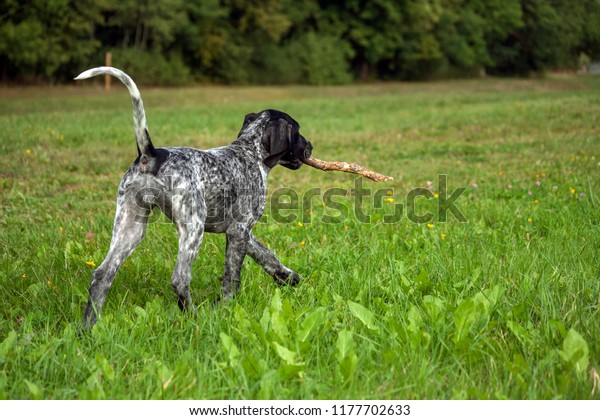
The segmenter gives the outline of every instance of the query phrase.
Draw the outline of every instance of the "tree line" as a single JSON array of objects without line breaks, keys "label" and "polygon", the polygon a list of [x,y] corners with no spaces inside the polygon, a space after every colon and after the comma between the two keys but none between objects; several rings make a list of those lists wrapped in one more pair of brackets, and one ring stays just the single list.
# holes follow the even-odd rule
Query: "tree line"
[{"label": "tree line", "polygon": [[104,64],[105,52],[111,51],[113,65],[124,69],[143,84],[185,84],[193,82],[272,84],[296,83],[327,84],[347,83],[357,80],[406,80],[472,76],[481,74],[506,75],[524,75],[539,74],[551,69],[574,69],[579,61],[600,58],[600,0],[350,0],[337,2],[320,0],[126,0],[1,0],[0,5],[0,76],[4,83],[55,83],[69,80],[81,70]]}]

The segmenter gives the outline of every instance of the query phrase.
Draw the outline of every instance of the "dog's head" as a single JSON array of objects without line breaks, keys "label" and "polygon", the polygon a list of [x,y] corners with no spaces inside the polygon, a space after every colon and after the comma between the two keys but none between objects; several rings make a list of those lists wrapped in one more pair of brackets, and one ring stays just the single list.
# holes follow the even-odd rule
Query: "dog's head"
[{"label": "dog's head", "polygon": [[252,113],[246,115],[244,122],[238,137],[250,130],[260,133],[262,138],[260,140],[265,152],[265,157],[263,161],[265,165],[271,168],[279,164],[287,168],[295,170],[302,166],[304,159],[310,157],[312,150],[312,144],[299,133],[300,125],[288,115],[280,111],[272,110],[266,110],[256,114]]}]

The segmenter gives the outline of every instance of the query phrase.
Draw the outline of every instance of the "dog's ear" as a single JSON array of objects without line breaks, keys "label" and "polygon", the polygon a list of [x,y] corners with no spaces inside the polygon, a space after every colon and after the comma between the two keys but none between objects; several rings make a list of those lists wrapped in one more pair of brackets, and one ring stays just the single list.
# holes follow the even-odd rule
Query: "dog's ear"
[{"label": "dog's ear", "polygon": [[242,133],[247,126],[258,118],[258,114],[254,113],[250,113],[245,116],[242,127],[238,136]]},{"label": "dog's ear", "polygon": [[239,138],[245,129],[246,129],[248,125],[257,119],[259,115],[255,113],[250,113],[245,116],[242,127],[241,128],[239,134],[238,132],[238,136]]},{"label": "dog's ear", "polygon": [[268,153],[268,157],[264,159],[264,164],[270,168],[274,167],[287,151],[288,152],[291,145],[294,128],[290,122],[283,118],[278,118],[270,121],[267,125],[264,136],[262,141],[264,146]]}]

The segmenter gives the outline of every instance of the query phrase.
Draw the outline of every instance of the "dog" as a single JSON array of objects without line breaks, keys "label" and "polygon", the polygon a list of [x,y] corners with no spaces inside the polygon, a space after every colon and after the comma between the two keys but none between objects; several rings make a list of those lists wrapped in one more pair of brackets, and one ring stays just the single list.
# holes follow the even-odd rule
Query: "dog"
[{"label": "dog", "polygon": [[149,217],[154,208],[159,208],[176,226],[178,233],[178,255],[171,282],[181,309],[195,311],[190,294],[192,265],[198,254],[205,232],[226,234],[226,262],[219,301],[231,298],[240,289],[240,273],[245,256],[249,255],[280,285],[296,285],[300,279],[299,275],[282,264],[277,257],[254,237],[252,229],[265,210],[267,183],[267,174],[277,164],[293,170],[298,170],[312,153],[312,144],[299,133],[300,125],[284,112],[270,109],[246,115],[237,139],[227,146],[205,150],[183,147],[155,148],[151,140],[146,121],[144,106],[137,86],[129,76],[120,70],[112,67],[97,67],[81,73],[75,80],[80,80],[103,74],[114,76],[126,86],[130,94],[133,106],[134,131],[138,154],[137,158],[123,177],[118,188],[116,212],[109,251],[104,260],[93,273],[83,320],[83,329],[91,328],[96,322],[108,292],[121,265],[140,243],[144,237]]}]

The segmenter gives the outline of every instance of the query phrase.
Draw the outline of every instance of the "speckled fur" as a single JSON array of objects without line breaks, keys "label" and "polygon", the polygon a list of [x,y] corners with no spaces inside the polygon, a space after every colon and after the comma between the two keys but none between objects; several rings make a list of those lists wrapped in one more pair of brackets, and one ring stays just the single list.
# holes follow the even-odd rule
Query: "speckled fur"
[{"label": "speckled fur", "polygon": [[286,114],[279,111],[269,110],[247,115],[237,139],[231,145],[203,151],[191,148],[178,147],[154,148],[148,130],[141,96],[133,80],[120,70],[108,67],[99,67],[82,73],[77,80],[101,74],[110,74],[118,78],[127,86],[132,99],[134,118],[134,130],[139,156],[123,177],[118,189],[117,206],[110,249],[104,261],[93,273],[83,321],[83,328],[89,328],[96,322],[107,294],[121,265],[143,239],[150,212],[157,207],[175,223],[179,237],[178,255],[171,282],[181,309],[194,311],[190,295],[191,268],[199,250],[205,232],[226,234],[226,260],[220,299],[231,298],[240,289],[240,272],[245,255],[250,255],[279,284],[298,284],[299,275],[283,265],[276,256],[253,236],[252,229],[264,211],[266,199],[267,176],[271,168],[279,164],[291,169],[299,169],[304,158],[310,156],[312,146],[299,132],[299,124]]}]

